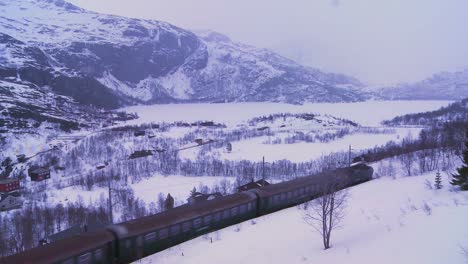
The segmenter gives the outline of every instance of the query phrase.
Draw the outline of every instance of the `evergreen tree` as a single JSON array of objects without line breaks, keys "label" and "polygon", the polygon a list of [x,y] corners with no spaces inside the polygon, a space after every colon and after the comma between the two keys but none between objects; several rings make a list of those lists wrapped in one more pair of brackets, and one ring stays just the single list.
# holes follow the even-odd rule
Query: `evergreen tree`
[{"label": "evergreen tree", "polygon": [[455,186],[459,186],[461,190],[468,190],[468,141],[466,141],[465,144],[465,149],[463,153],[463,160],[464,164],[459,168],[457,170],[458,174],[452,175],[453,177],[452,181],[450,183]]},{"label": "evergreen tree", "polygon": [[165,201],[164,208],[165,206],[165,211],[169,210],[174,208],[174,198],[169,194],[168,194]]},{"label": "evergreen tree", "polygon": [[435,177],[435,183],[434,185],[436,189],[440,189],[442,188],[441,179],[441,175],[439,170],[438,170]]}]

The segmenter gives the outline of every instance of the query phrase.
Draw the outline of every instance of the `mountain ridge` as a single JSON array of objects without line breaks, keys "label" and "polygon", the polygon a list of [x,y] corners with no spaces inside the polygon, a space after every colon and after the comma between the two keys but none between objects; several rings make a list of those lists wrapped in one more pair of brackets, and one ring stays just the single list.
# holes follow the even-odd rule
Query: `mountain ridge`
[{"label": "mountain ridge", "polygon": [[[292,103],[360,101],[366,97],[355,88],[363,85],[355,79],[343,75],[324,73],[316,69],[300,65],[273,52],[232,41],[224,35],[212,32],[207,35],[196,34],[161,21],[130,18],[101,14],[83,9],[62,0],[2,0],[0,12],[0,31],[23,43],[40,49],[46,58],[48,68],[52,69],[54,73],[84,80],[81,86],[89,84],[88,90],[105,90],[112,102],[106,105],[92,104],[99,107],[112,108],[126,105],[177,102],[202,102],[263,101]],[[10,63],[10,69],[22,69],[25,65],[18,61]],[[0,52],[0,60],[4,57]]]}]

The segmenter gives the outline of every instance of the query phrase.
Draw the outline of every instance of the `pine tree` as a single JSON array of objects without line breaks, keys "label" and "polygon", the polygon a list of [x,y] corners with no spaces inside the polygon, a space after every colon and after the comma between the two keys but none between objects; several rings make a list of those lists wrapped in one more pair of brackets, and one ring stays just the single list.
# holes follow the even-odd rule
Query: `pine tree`
[{"label": "pine tree", "polygon": [[441,175],[439,170],[438,170],[435,177],[435,183],[434,185],[436,189],[440,189],[442,188],[441,179]]},{"label": "pine tree", "polygon": [[458,174],[452,175],[453,177],[452,181],[450,183],[455,186],[459,186],[461,190],[468,190],[468,141],[466,141],[465,144],[465,149],[463,153],[463,160],[464,164],[459,168],[457,170]]}]

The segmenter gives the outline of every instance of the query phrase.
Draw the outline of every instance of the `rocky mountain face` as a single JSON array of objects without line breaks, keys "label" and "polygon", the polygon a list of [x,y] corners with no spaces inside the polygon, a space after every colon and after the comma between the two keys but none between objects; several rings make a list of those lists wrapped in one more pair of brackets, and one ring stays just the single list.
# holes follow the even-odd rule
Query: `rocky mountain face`
[{"label": "rocky mountain face", "polygon": [[382,98],[389,99],[410,99],[415,100],[419,99],[426,100],[460,100],[468,97],[468,69],[456,72],[444,72],[436,74],[429,78],[419,82],[411,84],[403,84],[390,87],[386,87],[378,89],[374,92]]},{"label": "rocky mountain face", "polygon": [[110,109],[126,105],[175,102],[267,101],[292,103],[315,102],[335,102],[364,100],[364,96],[356,89],[363,85],[358,81],[343,75],[324,73],[318,70],[302,66],[270,51],[234,42],[225,36],[212,32],[193,33],[160,21],[129,18],[100,14],[82,9],[62,0],[0,0],[0,76],[3,98],[10,89],[10,83],[21,85],[42,94],[49,93],[64,97],[78,104]]}]

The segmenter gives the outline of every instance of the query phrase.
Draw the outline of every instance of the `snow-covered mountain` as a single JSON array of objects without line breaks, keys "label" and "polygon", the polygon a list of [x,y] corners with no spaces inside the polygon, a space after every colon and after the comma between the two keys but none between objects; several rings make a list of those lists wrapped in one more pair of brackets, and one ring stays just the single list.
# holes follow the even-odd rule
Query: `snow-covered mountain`
[{"label": "snow-covered mountain", "polygon": [[70,97],[80,103],[109,108],[141,103],[182,102],[267,101],[295,103],[329,101],[334,102],[363,100],[364,96],[356,89],[363,85],[358,81],[343,75],[324,73],[318,70],[302,66],[270,51],[231,41],[228,37],[212,32],[193,33],[160,21],[128,18],[111,15],[105,15],[85,10],[62,0],[0,0],[0,29],[2,40],[0,47],[0,79],[20,80],[38,88],[46,87],[52,92]]},{"label": "snow-covered mountain", "polygon": [[468,69],[464,70],[455,72],[443,72],[436,74],[429,78],[422,81],[410,84],[404,84],[376,89],[374,92],[384,99],[413,99],[434,100],[432,99],[441,100],[460,100],[468,97]]}]

